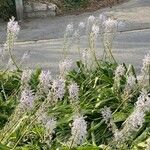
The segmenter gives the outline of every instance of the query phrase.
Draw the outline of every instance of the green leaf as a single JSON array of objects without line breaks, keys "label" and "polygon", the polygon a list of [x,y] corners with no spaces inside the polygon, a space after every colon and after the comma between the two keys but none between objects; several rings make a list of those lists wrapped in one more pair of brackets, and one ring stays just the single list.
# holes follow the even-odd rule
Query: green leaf
[{"label": "green leaf", "polygon": [[9,150],[11,149],[7,146],[0,143],[0,150]]},{"label": "green leaf", "polygon": [[125,121],[128,116],[129,115],[123,112],[118,112],[113,115],[114,121],[115,122],[121,122]]}]

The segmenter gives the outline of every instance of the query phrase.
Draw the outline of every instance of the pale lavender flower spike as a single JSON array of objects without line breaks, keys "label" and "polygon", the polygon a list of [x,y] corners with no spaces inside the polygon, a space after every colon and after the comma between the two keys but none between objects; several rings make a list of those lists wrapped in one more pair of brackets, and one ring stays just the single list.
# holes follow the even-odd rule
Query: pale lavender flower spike
[{"label": "pale lavender flower spike", "polygon": [[79,85],[78,87],[77,83],[71,83],[73,84],[69,85],[68,90],[69,88],[69,97],[74,100],[77,100],[79,96]]},{"label": "pale lavender flower spike", "polygon": [[72,135],[70,139],[71,144],[70,147],[76,147],[80,145],[82,145],[86,138],[87,132],[87,124],[83,116],[75,116],[72,126],[71,131],[71,135]]},{"label": "pale lavender flower spike", "polygon": [[127,78],[127,86],[131,87],[132,89],[136,83],[136,79],[133,75],[129,75]]},{"label": "pale lavender flower spike", "polygon": [[146,71],[148,68],[150,64],[150,54],[148,54],[144,57],[143,62],[142,72],[143,74],[145,70]]},{"label": "pale lavender flower spike", "polygon": [[21,96],[20,103],[23,108],[24,110],[24,108],[27,109],[33,109],[34,105],[35,97],[32,90],[26,89],[22,91]]},{"label": "pale lavender flower spike", "polygon": [[7,26],[8,31],[9,31],[16,35],[18,34],[20,30],[20,25],[19,27],[17,20],[16,22],[14,17],[12,17],[8,23]]},{"label": "pale lavender flower spike", "polygon": [[28,86],[29,80],[30,82],[31,76],[33,71],[31,70],[23,70],[22,74],[21,81],[22,86]]},{"label": "pale lavender flower spike", "polygon": [[67,59],[63,60],[63,61],[59,63],[59,68],[61,77],[64,77],[70,70],[72,66],[72,60],[70,59]]},{"label": "pale lavender flower spike", "polygon": [[100,27],[94,24],[92,27],[92,31],[95,36],[97,36],[98,35],[100,30],[99,28]]},{"label": "pale lavender flower spike", "polygon": [[89,15],[88,22],[89,23],[93,23],[95,20],[95,18],[92,14],[90,17]]},{"label": "pale lavender flower spike", "polygon": [[40,82],[39,86],[41,86],[38,88],[42,88],[45,92],[48,92],[50,87],[51,87],[51,81],[52,79],[50,71],[42,71],[39,77]]},{"label": "pale lavender flower spike", "polygon": [[109,33],[116,31],[118,26],[118,21],[114,19],[110,18],[109,18],[103,22],[104,30],[106,32],[111,32]]},{"label": "pale lavender flower spike", "polygon": [[54,80],[53,82],[52,89],[54,93],[54,97],[57,99],[62,99],[64,97],[65,91],[65,80],[61,78],[61,79]]},{"label": "pale lavender flower spike", "polygon": [[133,129],[131,130],[135,130],[141,128],[145,120],[144,117],[145,117],[145,113],[142,111],[138,109],[139,110],[135,110],[132,115],[128,118],[127,123],[128,128]]},{"label": "pale lavender flower spike", "polygon": [[56,128],[57,124],[57,123],[56,119],[47,115],[47,113],[43,112],[41,114],[37,114],[40,116],[37,118],[39,123],[43,125],[45,129],[45,137],[47,138],[48,136],[48,141],[51,141],[52,135],[54,133],[55,133],[54,129]]},{"label": "pale lavender flower spike", "polygon": [[54,118],[50,118],[45,125],[46,129],[47,135],[54,133],[54,128],[55,130],[57,122]]},{"label": "pale lavender flower spike", "polygon": [[123,76],[125,74],[125,70],[126,71],[124,66],[122,65],[118,65],[115,71],[115,77]]},{"label": "pale lavender flower spike", "polygon": [[107,125],[107,122],[108,124],[111,118],[112,120],[112,113],[110,107],[106,107],[106,105],[102,110],[101,112],[103,119]]}]

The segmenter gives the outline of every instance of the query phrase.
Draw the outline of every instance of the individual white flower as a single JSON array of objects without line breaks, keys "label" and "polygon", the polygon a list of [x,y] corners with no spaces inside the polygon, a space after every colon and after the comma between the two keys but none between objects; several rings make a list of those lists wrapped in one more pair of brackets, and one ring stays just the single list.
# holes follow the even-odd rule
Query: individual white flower
[{"label": "individual white flower", "polygon": [[39,76],[40,83],[39,84],[39,88],[43,91],[48,94],[49,88],[51,87],[51,83],[52,79],[50,71],[41,71],[41,74]]},{"label": "individual white flower", "polygon": [[78,26],[79,26],[79,29],[84,29],[85,27],[85,23],[84,22],[80,22]]},{"label": "individual white flower", "polygon": [[122,65],[118,65],[115,71],[115,77],[119,77],[124,75],[126,70],[124,66]]},{"label": "individual white flower", "polygon": [[94,24],[92,27],[92,31],[96,37],[99,33],[99,30],[100,32],[99,26],[98,26]]},{"label": "individual white flower", "polygon": [[20,103],[22,108],[25,109],[30,109],[28,110],[33,109],[34,105],[35,97],[32,90],[26,89],[22,91],[21,96]]},{"label": "individual white flower", "polygon": [[118,23],[118,21],[110,18],[109,18],[107,20],[103,22],[104,30],[106,32],[112,32],[116,31]]},{"label": "individual white flower", "polygon": [[68,24],[66,28],[66,33],[70,35],[71,34],[72,34],[74,29],[73,24]]},{"label": "individual white flower", "polygon": [[77,83],[72,83],[72,84],[68,86],[69,92],[69,97],[73,100],[77,100],[79,96],[79,85],[78,87]]},{"label": "individual white flower", "polygon": [[54,97],[57,99],[62,99],[64,97],[65,91],[65,79],[64,81],[61,77],[61,79],[54,80],[52,85],[52,89],[54,93]]},{"label": "individual white flower", "polygon": [[66,59],[61,62],[59,64],[60,75],[63,77],[69,72],[72,66],[72,60],[70,59]]},{"label": "individual white flower", "polygon": [[71,133],[72,136],[71,136],[69,144],[70,144],[70,148],[76,147],[82,145],[86,138],[87,132],[87,124],[83,116],[75,116],[75,117],[72,124]]},{"label": "individual white flower", "polygon": [[9,31],[16,35],[18,34],[20,30],[20,25],[19,27],[17,20],[16,22],[14,17],[12,17],[9,21],[7,25],[7,27],[8,31]]},{"label": "individual white flower", "polygon": [[23,70],[21,80],[21,85],[27,87],[31,78],[31,76],[33,72],[32,70]]},{"label": "individual white flower", "polygon": [[101,112],[103,120],[104,120],[106,124],[108,124],[112,118],[112,112],[110,108],[111,107],[107,107],[105,106],[102,110]]},{"label": "individual white flower", "polygon": [[88,22],[89,23],[94,23],[95,19],[95,18],[92,14],[90,17],[89,15]]}]

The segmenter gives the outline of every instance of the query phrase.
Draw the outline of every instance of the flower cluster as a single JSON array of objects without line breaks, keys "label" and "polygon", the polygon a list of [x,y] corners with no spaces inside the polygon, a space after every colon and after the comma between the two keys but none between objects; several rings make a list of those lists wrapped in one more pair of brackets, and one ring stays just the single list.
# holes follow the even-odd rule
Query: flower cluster
[{"label": "flower cluster", "polygon": [[22,74],[21,81],[22,88],[25,88],[29,87],[29,82],[31,78],[31,76],[33,72],[32,70],[23,70]]},{"label": "flower cluster", "polygon": [[14,34],[15,35],[17,35],[18,34],[20,30],[20,25],[19,27],[17,20],[16,22],[14,17],[12,17],[8,23],[7,26],[8,31]]},{"label": "flower cluster", "polygon": [[149,70],[150,62],[150,55],[148,54],[144,57],[143,62],[143,66],[141,70],[143,72],[144,74],[144,72]]},{"label": "flower cluster", "polygon": [[69,146],[70,144],[70,148],[76,147],[82,144],[83,144],[84,140],[85,141],[87,133],[87,124],[83,116],[75,116],[72,126],[71,131],[71,135],[72,135],[70,139]]},{"label": "flower cluster", "polygon": [[127,94],[132,93],[130,92],[134,89],[132,88],[135,88],[136,83],[136,79],[135,76],[131,75],[127,76],[127,78],[125,88],[125,93],[129,93]]},{"label": "flower cluster", "polygon": [[[115,136],[116,136],[116,140],[118,143],[117,139],[122,142],[128,140],[130,136],[131,137],[133,132],[138,130],[142,127],[144,122],[145,122],[145,113],[150,111],[150,101],[149,94],[145,93],[147,92],[146,91],[142,92],[140,96],[138,98],[137,102],[135,103],[135,107],[132,113],[131,114],[126,120],[124,124],[124,126],[122,130],[121,131],[117,131],[117,132]],[[121,135],[120,140],[119,140],[116,135],[118,135]]]},{"label": "flower cluster", "polygon": [[106,107],[106,105],[102,110],[101,112],[103,120],[104,120],[106,124],[108,124],[112,118],[112,113],[110,107]]},{"label": "flower cluster", "polygon": [[116,31],[117,30],[118,22],[117,20],[110,18],[109,18],[103,22],[104,31],[110,33],[112,33]]},{"label": "flower cluster", "polygon": [[55,118],[49,117],[46,113],[42,112],[44,113],[38,114],[39,115],[38,120],[38,122],[44,126],[45,130],[45,136],[44,134],[46,141],[44,141],[49,143],[50,142],[52,138],[52,134],[56,132],[54,131],[57,125],[57,122]]},{"label": "flower cluster", "polygon": [[40,91],[46,93],[47,95],[51,86],[52,79],[51,74],[49,71],[42,71],[39,77],[40,82],[38,86],[39,86],[39,89]]},{"label": "flower cluster", "polygon": [[79,85],[78,87],[77,83],[71,83],[73,84],[69,85],[68,90],[69,88],[69,95],[72,100],[74,100],[78,99],[79,93]]},{"label": "flower cluster", "polygon": [[86,49],[85,48],[82,52],[82,58],[81,58],[84,65],[85,66],[89,67],[87,66],[90,62],[90,58],[91,58],[90,52]]},{"label": "flower cluster", "polygon": [[52,89],[54,93],[54,97],[57,99],[61,99],[60,100],[64,97],[65,91],[65,79],[64,81],[61,77],[60,79],[54,80],[52,85]]},{"label": "flower cluster", "polygon": [[92,33],[97,37],[99,33],[100,29],[98,28],[100,27],[94,24],[92,27]]},{"label": "flower cluster", "polygon": [[34,108],[35,97],[32,90],[26,89],[22,91],[21,95],[20,104],[23,109],[25,109],[30,110]]},{"label": "flower cluster", "polygon": [[122,65],[118,65],[115,71],[115,75],[116,79],[118,77],[120,77],[124,75],[126,70],[124,66]]},{"label": "flower cluster", "polygon": [[95,18],[96,19],[92,14],[91,17],[90,15],[87,21],[86,28],[87,35],[88,34],[92,32],[92,28],[95,22]]},{"label": "flower cluster", "polygon": [[72,66],[72,60],[68,59],[65,59],[65,60],[59,63],[59,68],[61,77],[65,77],[65,76],[70,70]]},{"label": "flower cluster", "polygon": [[144,57],[143,61],[143,65],[141,71],[141,75],[138,76],[138,80],[140,85],[144,87],[143,88],[147,89],[145,88],[149,87],[149,80],[150,76],[149,75],[150,61],[150,55],[148,54]]}]

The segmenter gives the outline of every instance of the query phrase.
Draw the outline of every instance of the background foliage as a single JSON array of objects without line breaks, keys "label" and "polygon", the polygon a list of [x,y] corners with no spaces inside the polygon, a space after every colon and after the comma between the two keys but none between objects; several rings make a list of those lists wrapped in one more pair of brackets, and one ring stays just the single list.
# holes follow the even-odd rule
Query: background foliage
[{"label": "background foliage", "polygon": [[4,20],[8,21],[7,20],[13,16],[15,17],[16,15],[16,13],[15,0],[0,0],[0,18],[1,16]]}]

